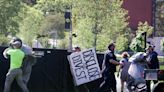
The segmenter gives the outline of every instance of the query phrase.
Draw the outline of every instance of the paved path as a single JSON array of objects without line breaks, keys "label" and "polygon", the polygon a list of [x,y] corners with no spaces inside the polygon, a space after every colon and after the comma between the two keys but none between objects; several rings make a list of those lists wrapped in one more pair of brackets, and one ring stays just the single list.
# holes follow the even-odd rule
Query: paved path
[{"label": "paved path", "polygon": [[[121,92],[121,83],[120,78],[116,76],[117,86],[117,92]],[[126,83],[124,87],[124,92],[129,92],[126,87]]]},{"label": "paved path", "polygon": [[[117,92],[121,92],[121,83],[120,78],[116,76],[117,86]],[[127,88],[126,89],[126,85],[125,83],[124,92],[129,92]],[[151,89],[152,89],[154,84],[152,82],[151,85]]]}]

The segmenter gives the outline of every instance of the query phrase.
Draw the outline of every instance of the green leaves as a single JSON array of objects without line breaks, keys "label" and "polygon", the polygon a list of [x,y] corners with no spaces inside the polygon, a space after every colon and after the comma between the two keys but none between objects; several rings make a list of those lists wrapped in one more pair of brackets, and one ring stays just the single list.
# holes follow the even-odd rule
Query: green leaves
[{"label": "green leaves", "polygon": [[18,32],[18,27],[19,27],[17,23],[14,19],[15,16],[17,16],[20,9],[22,7],[21,0],[1,0],[0,3],[0,32],[1,34],[5,34],[6,37],[8,34],[16,34],[17,30]]},{"label": "green leaves", "polygon": [[116,50],[119,51],[123,51],[128,50],[128,49],[129,45],[128,47],[129,43],[128,45],[129,41],[128,38],[126,36],[122,35],[121,34],[118,38],[117,36],[116,43]]},{"label": "green leaves", "polygon": [[2,34],[0,34],[0,45],[2,46],[4,46],[2,45],[7,46],[8,42],[9,44],[9,39]]},{"label": "green leaves", "polygon": [[36,8],[30,7],[25,5],[24,8],[23,7],[19,13],[19,15],[20,15],[18,19],[20,19],[19,18],[23,20],[19,20],[19,27],[20,25],[19,29],[20,31],[17,35],[22,38],[25,42],[31,44],[32,42],[31,38],[32,39],[34,39],[36,35],[40,32],[40,29],[41,23],[44,17],[43,18],[43,13],[41,11],[34,9]]},{"label": "green leaves", "polygon": [[[153,30],[153,27],[149,26],[147,22],[141,23],[143,22],[139,22],[137,32],[136,31],[137,36],[134,38],[133,39],[130,45],[130,48],[134,51],[139,52],[140,51],[144,51],[145,49],[144,45],[145,43],[145,38],[144,40],[145,37],[144,36],[148,37],[152,34]],[[146,33],[148,35],[142,34],[146,32]]]},{"label": "green leaves", "polygon": [[[0,12],[0,25],[1,30],[6,36],[12,33],[12,35],[17,35],[21,37],[26,43],[30,43],[30,45],[32,41],[31,39],[35,38],[37,34],[43,34],[45,35],[49,38],[53,38],[58,41],[59,46],[63,47],[63,48],[67,47],[68,38],[67,33],[64,34],[65,29],[64,28],[64,14],[66,7],[68,7],[72,9],[72,27],[73,33],[77,33],[77,37],[73,37],[73,45],[77,44],[83,48],[87,48],[94,47],[99,51],[104,51],[107,47],[108,43],[112,41],[116,41],[116,43],[123,43],[119,45],[118,50],[122,50],[127,48],[119,48],[122,46],[122,47],[126,47],[126,44],[121,42],[127,42],[126,34],[126,36],[122,36],[129,31],[125,31],[127,27],[128,24],[127,19],[128,19],[127,15],[127,11],[121,7],[123,2],[123,0],[37,0],[37,4],[33,5],[34,6],[27,5],[19,0],[13,0],[15,1],[7,0],[1,0],[2,4],[0,2],[0,9],[3,13]],[[53,35],[53,33],[57,33],[57,35]]]},{"label": "green leaves", "polygon": [[[76,3],[72,4],[76,7],[73,7],[73,14],[76,15],[76,21],[74,27],[77,28],[73,30],[75,30],[84,32],[84,30],[80,28],[82,28],[88,27],[86,28],[87,31],[92,33],[92,35],[90,39],[94,39],[91,41],[94,43],[88,43],[88,41],[86,41],[86,44],[89,44],[97,48],[97,50],[101,51],[105,49],[104,48],[106,49],[106,47],[109,43],[111,40],[116,41],[116,38],[122,34],[123,34],[127,33],[123,30],[127,28],[128,23],[126,22],[128,18],[126,17],[127,15],[127,11],[121,8],[122,2],[124,1],[116,0],[85,0],[83,1],[79,0],[78,3]],[[77,23],[79,23],[82,21],[86,24],[85,27],[83,26],[85,25],[78,25]],[[85,34],[86,35],[83,35],[84,38],[88,38],[89,36]],[[82,40],[77,38],[76,38],[78,40]],[[83,21],[84,19],[86,21]],[[84,48],[86,48],[85,46]]]},{"label": "green leaves", "polygon": [[143,24],[143,22],[139,22],[138,25],[137,34],[145,32],[147,32],[147,36],[148,38],[151,34],[152,36],[153,31],[153,27],[151,25],[150,27],[147,21],[146,20]]}]

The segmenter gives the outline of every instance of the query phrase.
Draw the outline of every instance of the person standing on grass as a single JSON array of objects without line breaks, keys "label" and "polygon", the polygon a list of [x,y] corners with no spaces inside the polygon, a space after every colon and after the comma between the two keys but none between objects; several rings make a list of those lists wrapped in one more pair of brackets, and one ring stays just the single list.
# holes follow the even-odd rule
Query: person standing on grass
[{"label": "person standing on grass", "polygon": [[[154,51],[155,46],[151,45],[149,45],[147,49],[146,47],[147,59],[149,69],[159,69],[159,63],[158,56],[157,52]],[[147,92],[151,92],[150,87],[150,85],[151,81],[149,80],[146,81],[147,87]],[[155,85],[158,81],[156,80],[155,80],[153,81]]]},{"label": "person standing on grass", "polygon": [[[75,87],[75,92],[89,92],[89,90],[86,84],[82,84],[82,85]],[[79,53],[81,50],[82,49],[78,46],[75,46],[73,52],[74,53]]]},{"label": "person standing on grass", "polygon": [[23,91],[24,92],[29,92],[29,91],[26,85],[23,81],[22,76],[22,68],[21,70],[23,60],[25,56],[25,53],[24,52],[20,50],[21,46],[21,43],[18,41],[14,41],[16,42],[11,43],[13,47],[14,48],[9,48],[5,50],[3,54],[4,54],[5,57],[8,56],[10,57],[10,68],[6,76],[5,84],[4,88],[4,92],[10,92],[11,85],[14,80],[15,78],[17,82],[20,87]]}]

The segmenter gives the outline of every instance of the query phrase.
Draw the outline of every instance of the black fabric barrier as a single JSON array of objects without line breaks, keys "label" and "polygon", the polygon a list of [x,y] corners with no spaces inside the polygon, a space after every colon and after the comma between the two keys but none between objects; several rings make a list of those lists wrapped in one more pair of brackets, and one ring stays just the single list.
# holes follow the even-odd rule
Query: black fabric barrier
[{"label": "black fabric barrier", "polygon": [[[69,63],[67,59],[67,55],[71,54],[66,50],[48,49],[41,49],[33,48],[34,51],[39,53],[36,58],[37,58],[37,62],[36,63],[33,67],[30,79],[28,85],[30,92],[75,92],[74,90],[75,88],[70,70]],[[5,76],[8,70],[9,66],[9,60],[5,59],[2,54],[4,50],[7,47],[0,47],[0,92],[3,92],[4,84],[5,80]],[[102,80],[102,78],[91,82],[90,82],[86,84],[90,91],[90,92],[94,92],[100,84]],[[22,92],[15,81],[14,82],[11,89],[12,91],[10,92]],[[97,54],[99,64],[101,65],[102,63],[103,58],[103,54]],[[76,88],[78,88],[77,86]]]}]

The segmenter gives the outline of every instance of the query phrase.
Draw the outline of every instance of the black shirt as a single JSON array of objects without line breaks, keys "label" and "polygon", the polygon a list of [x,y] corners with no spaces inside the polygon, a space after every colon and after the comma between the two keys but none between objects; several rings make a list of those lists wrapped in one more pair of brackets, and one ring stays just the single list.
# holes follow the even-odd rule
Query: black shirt
[{"label": "black shirt", "polygon": [[149,68],[152,69],[159,69],[159,61],[157,56],[159,55],[154,51],[148,54],[148,62],[149,60],[151,64],[148,64]]},{"label": "black shirt", "polygon": [[106,69],[105,71],[107,72],[111,72],[112,73],[116,72],[116,65],[115,65],[111,63],[110,64],[110,59],[112,59],[116,61],[117,61],[116,57],[114,53],[115,52],[108,50],[110,51],[107,51],[105,59],[105,63]]}]

